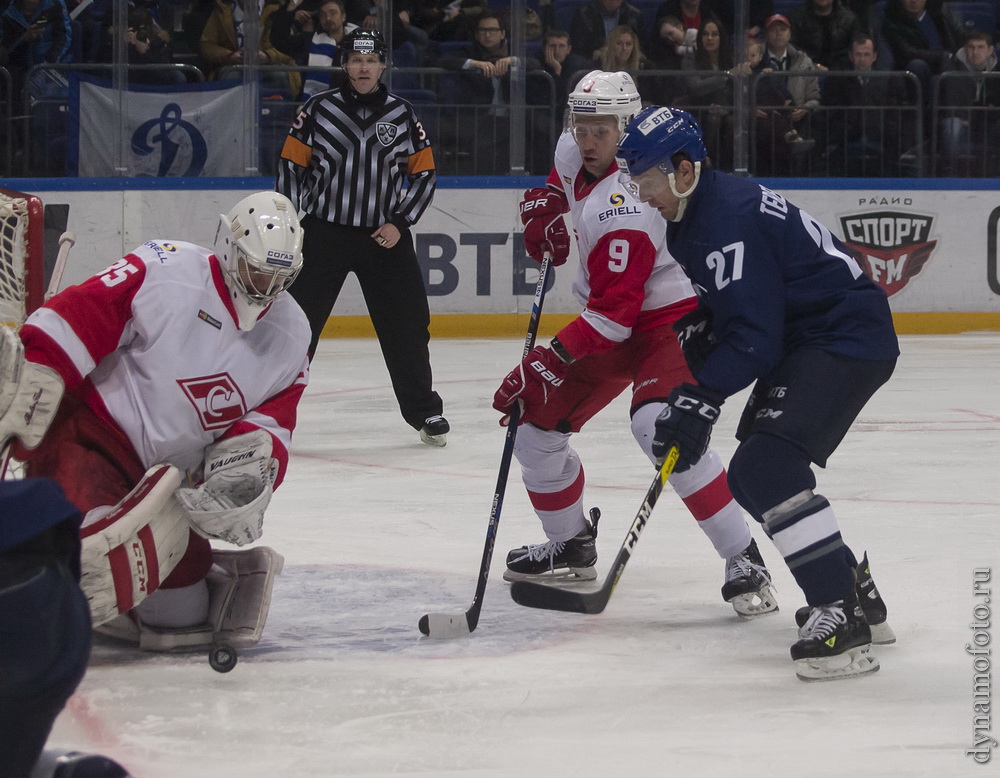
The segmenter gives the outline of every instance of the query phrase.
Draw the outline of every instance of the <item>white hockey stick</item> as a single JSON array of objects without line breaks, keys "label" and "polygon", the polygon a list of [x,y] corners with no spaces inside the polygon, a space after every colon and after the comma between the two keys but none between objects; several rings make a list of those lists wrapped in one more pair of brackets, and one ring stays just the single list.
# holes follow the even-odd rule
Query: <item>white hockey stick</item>
[{"label": "white hockey stick", "polygon": [[63,274],[67,263],[70,251],[75,244],[76,238],[74,232],[66,231],[60,236],[58,253],[49,284],[44,297],[46,302],[58,292]]}]

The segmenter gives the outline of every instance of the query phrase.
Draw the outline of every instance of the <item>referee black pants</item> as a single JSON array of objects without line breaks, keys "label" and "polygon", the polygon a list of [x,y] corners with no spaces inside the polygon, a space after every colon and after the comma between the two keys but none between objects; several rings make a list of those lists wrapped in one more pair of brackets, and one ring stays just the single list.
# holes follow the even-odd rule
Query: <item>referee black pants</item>
[{"label": "referee black pants", "polygon": [[443,413],[442,399],[433,389],[429,352],[429,310],[426,291],[409,230],[403,231],[398,243],[391,249],[380,247],[370,235],[375,228],[344,226],[307,215],[301,221],[304,232],[303,269],[288,291],[306,313],[311,329],[310,360],[314,354],[321,333],[331,313],[348,274],[354,272],[359,282],[383,355],[402,416],[410,426],[420,429],[428,417]]}]

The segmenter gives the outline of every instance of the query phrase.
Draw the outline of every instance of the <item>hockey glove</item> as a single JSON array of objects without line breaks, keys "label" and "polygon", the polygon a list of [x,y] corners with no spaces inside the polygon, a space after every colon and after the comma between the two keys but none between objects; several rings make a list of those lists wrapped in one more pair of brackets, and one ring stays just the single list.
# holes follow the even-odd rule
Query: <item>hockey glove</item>
[{"label": "hockey glove", "polygon": [[719,416],[722,398],[703,388],[686,383],[672,390],[667,400],[667,406],[656,419],[652,452],[659,462],[664,458],[672,445],[676,443],[679,449],[679,457],[674,469],[675,473],[683,472],[698,462],[703,454],[707,451],[712,429]]},{"label": "hockey glove", "polygon": [[537,262],[542,263],[546,250],[552,254],[552,264],[559,266],[566,262],[570,248],[570,237],[562,214],[567,211],[567,204],[564,196],[552,190],[541,188],[533,188],[525,191],[520,207],[521,220],[524,227],[524,239],[525,249],[531,258]]},{"label": "hockey glove", "polygon": [[704,364],[718,343],[713,331],[713,316],[711,310],[700,305],[696,309],[683,316],[673,324],[674,331],[678,333],[678,340],[690,372],[694,377]]},{"label": "hockey glove", "polygon": [[544,406],[554,392],[563,382],[568,367],[550,348],[537,346],[522,360],[522,363],[508,374],[494,395],[493,408],[506,415],[500,421],[501,426],[507,426],[510,412],[515,403],[520,403],[522,413],[521,423],[527,421],[532,410]]}]

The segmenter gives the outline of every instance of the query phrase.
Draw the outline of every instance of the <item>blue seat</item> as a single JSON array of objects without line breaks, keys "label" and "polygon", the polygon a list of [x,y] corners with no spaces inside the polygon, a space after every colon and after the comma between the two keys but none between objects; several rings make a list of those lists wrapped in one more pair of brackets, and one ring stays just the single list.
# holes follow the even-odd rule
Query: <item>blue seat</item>
[{"label": "blue seat", "polygon": [[982,30],[992,35],[995,33],[997,24],[996,19],[996,9],[993,3],[980,0],[975,2],[949,2],[951,9],[962,24],[966,32],[976,29]]}]

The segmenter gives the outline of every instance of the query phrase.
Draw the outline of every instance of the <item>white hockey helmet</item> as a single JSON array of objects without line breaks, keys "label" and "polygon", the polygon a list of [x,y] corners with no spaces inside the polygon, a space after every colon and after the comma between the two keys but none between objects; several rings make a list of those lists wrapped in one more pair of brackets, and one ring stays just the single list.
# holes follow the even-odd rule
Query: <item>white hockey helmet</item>
[{"label": "white hockey helmet", "polygon": [[641,99],[633,79],[627,72],[621,71],[614,72],[595,70],[590,72],[581,79],[568,97],[569,116],[571,126],[576,118],[582,116],[608,115],[617,117],[619,132],[623,132],[625,127],[642,110]]},{"label": "white hockey helmet", "polygon": [[242,199],[225,215],[221,215],[214,243],[214,250],[223,270],[225,282],[238,317],[240,330],[251,330],[267,306],[294,281],[303,264],[302,249],[303,234],[294,206],[288,198],[276,192],[259,192]]}]

